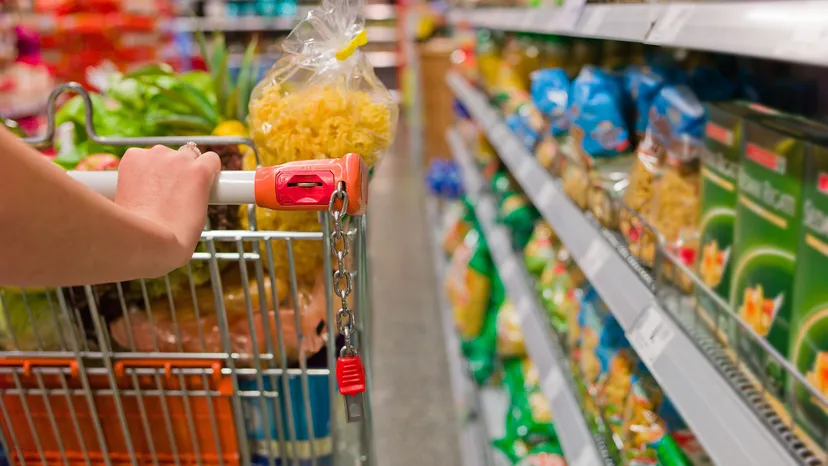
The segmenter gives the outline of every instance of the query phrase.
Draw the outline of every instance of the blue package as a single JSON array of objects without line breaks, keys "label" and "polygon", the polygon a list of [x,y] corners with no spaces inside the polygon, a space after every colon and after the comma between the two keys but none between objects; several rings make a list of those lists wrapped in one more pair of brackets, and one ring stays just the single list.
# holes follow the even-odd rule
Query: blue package
[{"label": "blue package", "polygon": [[433,159],[426,173],[426,183],[427,187],[432,194],[452,199],[459,197],[463,192],[462,183],[459,170],[454,162],[437,159]]},{"label": "blue package", "polygon": [[706,110],[689,87],[668,85],[662,88],[651,107],[649,127],[656,141],[668,149],[668,155],[676,161],[683,162],[696,158],[703,138],[706,119]]},{"label": "blue package", "polygon": [[[267,464],[272,455],[278,465],[296,464],[311,465],[315,456],[317,465],[332,465],[333,448],[331,434],[331,404],[329,388],[330,375],[312,373],[307,375],[308,395],[307,401],[303,395],[303,377],[298,375],[287,375],[287,392],[283,386],[281,376],[263,376],[263,387],[265,391],[273,391],[273,383],[278,396],[264,398],[265,412],[262,408],[262,399],[258,397],[242,397],[242,403],[248,440],[251,444],[251,453],[254,464]],[[239,390],[244,391],[254,391],[258,389],[256,378],[239,378]],[[306,411],[305,401],[309,402],[310,412]],[[290,401],[289,412],[286,403],[289,394]],[[296,461],[282,461],[283,455],[288,459]],[[285,439],[284,443],[280,442],[280,435]],[[288,413],[292,415],[288,423]]]},{"label": "blue package", "polygon": [[573,83],[570,98],[570,113],[572,120],[571,132],[575,140],[576,147],[582,151],[584,156],[591,158],[602,158],[613,157],[628,151],[631,145],[623,110],[623,98],[620,80],[596,67],[590,65],[584,67]]},{"label": "blue package", "polygon": [[528,150],[534,150],[535,145],[538,141],[539,137],[538,132],[531,128],[526,118],[518,113],[506,117],[505,122],[507,126],[511,131],[523,144]]},{"label": "blue package", "polygon": [[568,111],[568,107],[571,82],[565,70],[561,68],[546,69],[538,70],[531,74],[531,85],[530,90],[533,103],[542,114],[549,118],[550,131],[553,136],[565,135],[569,131],[570,122]]},{"label": "blue package", "polygon": [[636,114],[635,131],[640,134],[645,133],[649,122],[649,110],[659,92],[665,83],[659,75],[648,70],[644,70],[639,77],[638,86],[635,98]]}]

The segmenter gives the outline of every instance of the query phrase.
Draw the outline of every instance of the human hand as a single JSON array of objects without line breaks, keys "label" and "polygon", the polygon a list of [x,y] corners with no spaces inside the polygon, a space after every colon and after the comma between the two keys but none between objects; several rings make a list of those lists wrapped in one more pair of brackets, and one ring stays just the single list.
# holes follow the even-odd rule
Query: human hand
[{"label": "human hand", "polygon": [[159,145],[149,149],[130,148],[120,161],[115,203],[133,213],[153,222],[160,228],[159,234],[170,242],[168,254],[159,259],[160,274],[187,263],[195,249],[206,221],[208,199],[212,185],[222,165],[217,154],[212,152],[201,154],[195,149],[188,146],[175,150]]}]

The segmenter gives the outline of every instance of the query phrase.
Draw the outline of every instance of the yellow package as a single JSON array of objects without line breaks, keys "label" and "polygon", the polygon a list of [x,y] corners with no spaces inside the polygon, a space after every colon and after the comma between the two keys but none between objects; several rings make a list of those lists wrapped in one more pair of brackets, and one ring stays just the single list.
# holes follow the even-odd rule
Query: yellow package
[{"label": "yellow package", "polygon": [[497,352],[500,357],[504,359],[522,357],[526,355],[525,343],[522,330],[520,326],[520,318],[517,310],[513,304],[507,299],[501,306],[498,313],[497,322]]},{"label": "yellow package", "polygon": [[[369,167],[373,167],[393,141],[399,111],[390,93],[378,79],[366,55],[358,48],[367,43],[361,0],[342,2],[323,0],[322,4],[308,13],[283,42],[283,56],[253,91],[249,107],[251,132],[263,165],[275,165],[298,160],[340,158],[349,153],[358,153]],[[259,230],[304,231],[319,231],[318,215],[314,212],[275,212],[257,209],[256,218]],[[322,248],[318,241],[295,241],[294,246],[297,277],[301,283],[314,280],[322,264]],[[275,252],[276,275],[280,278],[288,276],[287,250],[281,246]]]},{"label": "yellow package", "polygon": [[454,323],[461,337],[466,340],[470,340],[478,336],[482,329],[491,291],[491,276],[493,268],[489,252],[482,238],[476,230],[472,229],[467,234],[463,244],[456,248],[448,269],[445,283],[447,294],[453,310]]},{"label": "yellow package", "polygon": [[659,154],[664,151],[657,146],[648,130],[639,145],[629,174],[629,184],[621,199],[625,207],[620,209],[618,215],[619,227],[627,243],[631,253],[646,265],[652,265],[654,260],[656,247],[656,239],[652,232],[649,222],[653,193],[653,183],[661,165]]}]

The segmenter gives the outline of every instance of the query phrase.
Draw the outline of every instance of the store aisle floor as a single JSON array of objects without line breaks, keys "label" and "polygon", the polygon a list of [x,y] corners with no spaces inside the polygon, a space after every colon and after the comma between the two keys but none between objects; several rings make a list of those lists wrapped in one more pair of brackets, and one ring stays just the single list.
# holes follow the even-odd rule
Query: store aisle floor
[{"label": "store aisle floor", "polygon": [[[460,465],[459,443],[441,317],[437,306],[435,272],[432,264],[424,201],[425,191],[420,170],[414,169],[405,151],[395,151],[383,161],[371,184],[368,237],[372,294],[372,391],[373,401],[375,466]],[[405,138],[399,137],[397,147],[406,147]]]}]

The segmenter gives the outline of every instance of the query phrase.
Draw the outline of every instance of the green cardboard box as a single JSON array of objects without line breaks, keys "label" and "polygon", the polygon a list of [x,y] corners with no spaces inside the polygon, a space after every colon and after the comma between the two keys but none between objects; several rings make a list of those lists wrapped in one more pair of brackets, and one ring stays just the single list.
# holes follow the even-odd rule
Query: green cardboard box
[{"label": "green cardboard box", "polygon": [[[828,393],[828,281],[825,273],[828,269],[828,139],[823,143],[809,143],[803,190],[803,213],[795,278],[796,287],[794,291],[790,352],[790,359],[799,373],[806,377],[817,393],[822,393],[823,399]],[[819,442],[828,431],[828,404],[824,404],[800,383],[789,379],[789,386],[795,400],[794,417],[810,436]]]},{"label": "green cardboard box", "polygon": [[[735,227],[729,299],[731,309],[784,357],[788,356],[797,254],[800,233],[802,182],[806,148],[803,119],[779,114],[756,115],[744,123],[746,138],[739,168]],[[761,344],[743,333],[737,338],[731,334],[731,344],[768,389],[771,395],[782,398],[785,387],[785,376],[781,365],[773,358],[768,356]]]}]

